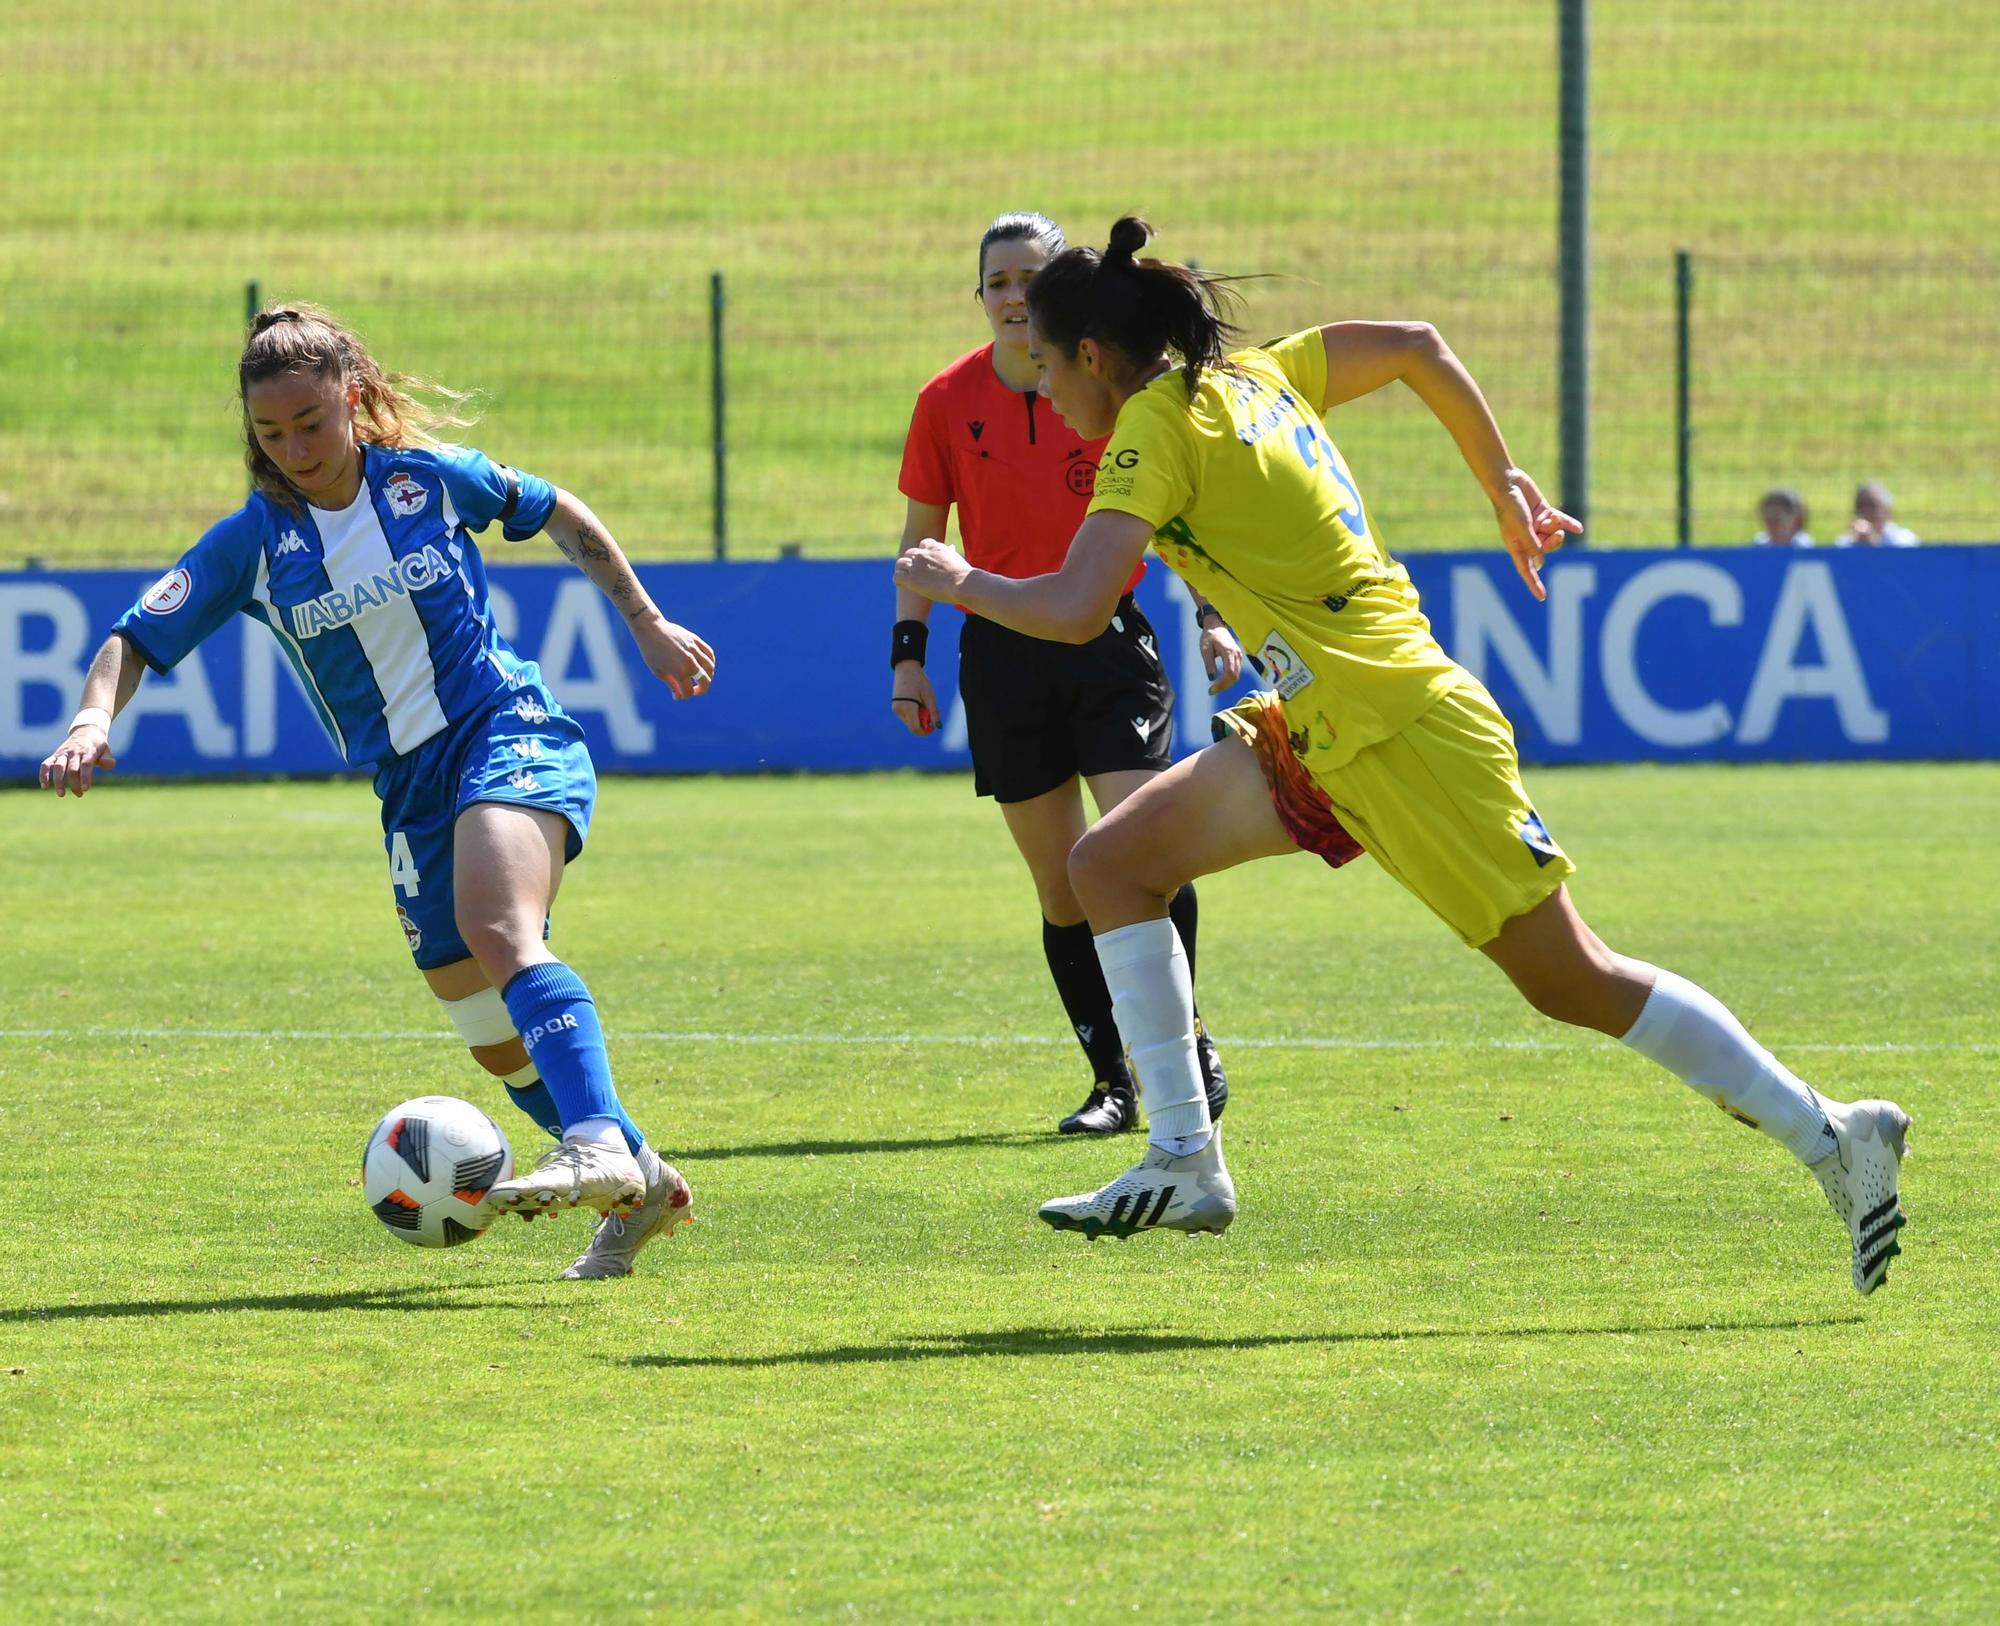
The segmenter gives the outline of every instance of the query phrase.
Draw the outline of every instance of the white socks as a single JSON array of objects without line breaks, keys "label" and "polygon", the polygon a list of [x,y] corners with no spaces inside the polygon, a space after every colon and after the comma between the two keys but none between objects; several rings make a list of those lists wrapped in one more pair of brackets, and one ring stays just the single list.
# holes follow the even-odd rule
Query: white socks
[{"label": "white socks", "polygon": [[1667,970],[1656,970],[1655,984],[1636,1022],[1621,1042],[1671,1071],[1735,1116],[1784,1144],[1803,1163],[1814,1164],[1836,1147],[1819,1097],[1750,1036],[1733,1014],[1704,989]]},{"label": "white socks", "polygon": [[578,1120],[565,1128],[562,1138],[566,1141],[589,1143],[620,1152],[628,1152],[628,1143],[619,1120],[608,1116],[594,1116]]},{"label": "white socks", "polygon": [[1206,1146],[1213,1132],[1196,1052],[1192,982],[1184,950],[1171,918],[1141,922],[1096,936],[1095,946],[1113,1002],[1114,1017],[1129,1054],[1147,1116],[1149,1142],[1177,1156],[1191,1155]]}]

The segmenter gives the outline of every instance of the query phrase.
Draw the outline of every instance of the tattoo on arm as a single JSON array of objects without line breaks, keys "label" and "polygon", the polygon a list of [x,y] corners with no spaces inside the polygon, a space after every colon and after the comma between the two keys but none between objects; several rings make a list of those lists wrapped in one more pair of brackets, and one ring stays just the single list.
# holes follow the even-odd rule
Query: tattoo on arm
[{"label": "tattoo on arm", "polygon": [[[563,556],[591,576],[630,620],[650,606],[629,564],[625,561],[607,532],[587,518],[579,516],[572,526],[558,526],[549,532]],[[616,578],[605,582],[603,573],[593,567],[610,566]]]}]

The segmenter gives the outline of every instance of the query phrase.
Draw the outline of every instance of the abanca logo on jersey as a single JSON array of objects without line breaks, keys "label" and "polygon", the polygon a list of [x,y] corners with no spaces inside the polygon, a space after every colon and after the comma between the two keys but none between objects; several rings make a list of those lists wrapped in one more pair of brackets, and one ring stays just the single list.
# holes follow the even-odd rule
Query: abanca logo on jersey
[{"label": "abanca logo on jersey", "polygon": [[374,572],[345,589],[337,588],[295,606],[292,611],[293,635],[302,640],[309,639],[326,630],[341,627],[388,602],[393,597],[406,597],[447,578],[452,570],[435,544],[393,562],[386,570]]}]

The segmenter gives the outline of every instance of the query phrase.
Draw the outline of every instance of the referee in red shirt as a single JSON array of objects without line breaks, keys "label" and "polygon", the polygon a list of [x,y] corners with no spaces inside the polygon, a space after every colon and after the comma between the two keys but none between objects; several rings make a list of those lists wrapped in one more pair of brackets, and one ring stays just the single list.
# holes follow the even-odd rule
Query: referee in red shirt
[{"label": "referee in red shirt", "polygon": [[[1104,633],[1083,646],[1037,640],[968,614],[960,640],[959,679],[978,794],[995,797],[1033,877],[1041,905],[1045,955],[1064,1008],[1093,1070],[1088,1098],[1058,1126],[1065,1133],[1111,1134],[1136,1127],[1138,1102],[1089,926],[1068,881],[1067,856],[1087,825],[1081,786],[1086,781],[1101,816],[1170,764],[1173,695],[1152,628],[1130,594],[1146,567],[1141,562]],[[981,238],[979,297],[995,338],[938,373],[920,392],[905,446],[899,485],[909,504],[901,547],[944,534],[954,504],[965,554],[980,569],[1020,579],[1058,570],[1086,511],[1103,441],[1080,441],[1038,395],[1038,372],[1028,353],[1025,290],[1032,275],[1066,246],[1056,223],[1034,212],[996,218]],[[899,588],[892,652],[892,708],[913,734],[930,734],[941,725],[935,693],[924,667],[930,602]],[[1211,606],[1197,605],[1204,659],[1217,693],[1241,673],[1242,650]],[[1213,1042],[1197,1015],[1198,1052],[1212,1117],[1223,1110],[1228,1086]],[[1191,884],[1172,898],[1169,908],[1193,973],[1198,905]]]}]

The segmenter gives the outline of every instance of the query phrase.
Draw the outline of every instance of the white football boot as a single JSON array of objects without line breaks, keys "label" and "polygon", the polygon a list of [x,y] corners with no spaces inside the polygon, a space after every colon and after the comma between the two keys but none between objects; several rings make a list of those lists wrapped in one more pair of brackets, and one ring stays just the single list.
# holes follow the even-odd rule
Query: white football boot
[{"label": "white football boot", "polygon": [[607,1214],[599,1224],[589,1247],[563,1274],[565,1279],[602,1279],[631,1275],[635,1255],[653,1238],[672,1235],[675,1226],[693,1222],[690,1185],[673,1166],[657,1159],[660,1176],[649,1182],[643,1202],[628,1215]]},{"label": "white football boot", "polygon": [[1223,1232],[1235,1217],[1237,1205],[1234,1185],[1223,1161],[1219,1127],[1201,1152],[1180,1158],[1151,1145],[1140,1162],[1106,1186],[1094,1192],[1050,1200],[1039,1208],[1040,1217],[1055,1228],[1081,1230],[1089,1241],[1106,1234],[1122,1239],[1144,1229],[1176,1229],[1186,1233]]},{"label": "white football boot", "polygon": [[543,1154],[530,1171],[489,1188],[485,1204],[498,1211],[532,1213],[585,1204],[604,1213],[628,1210],[643,1201],[645,1182],[636,1159],[622,1146],[615,1149],[594,1142],[564,1140]]},{"label": "white football boot", "polygon": [[1901,1252],[1896,1234],[1907,1221],[1900,1207],[1898,1185],[1899,1164],[1906,1153],[1911,1118],[1894,1103],[1874,1099],[1842,1104],[1821,1101],[1836,1141],[1836,1150],[1810,1166],[1835,1212],[1848,1227],[1853,1246],[1853,1284],[1865,1296],[1885,1281],[1888,1261]]}]

